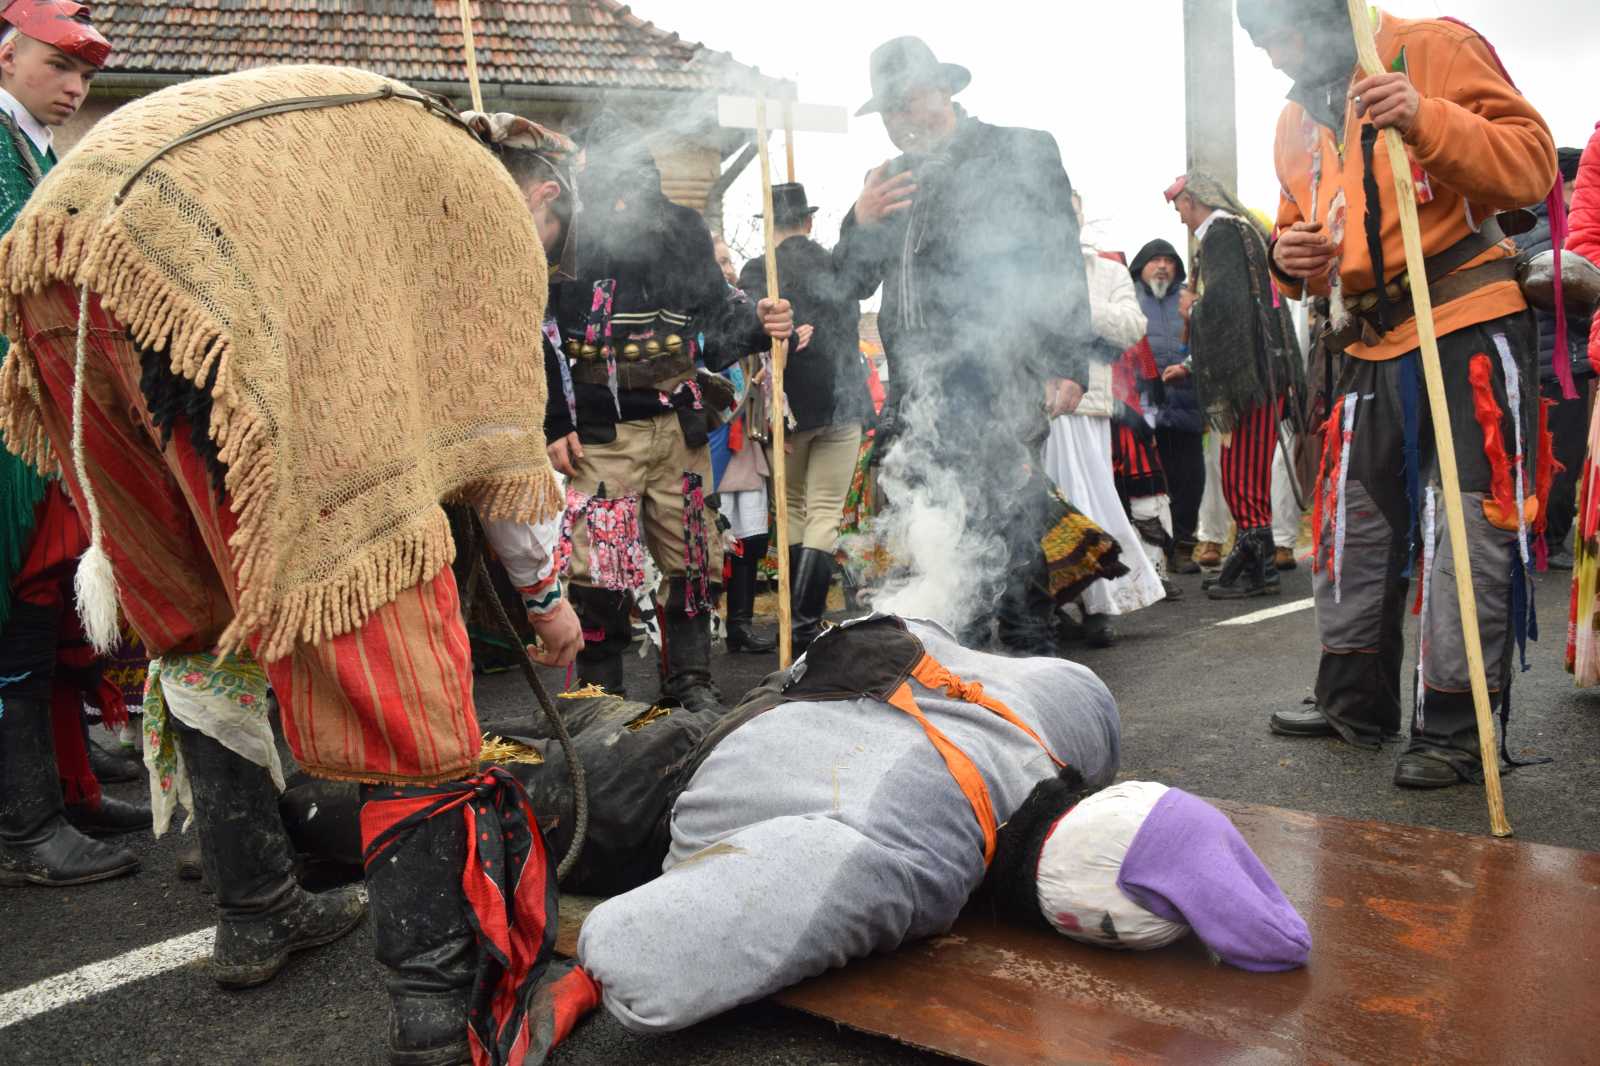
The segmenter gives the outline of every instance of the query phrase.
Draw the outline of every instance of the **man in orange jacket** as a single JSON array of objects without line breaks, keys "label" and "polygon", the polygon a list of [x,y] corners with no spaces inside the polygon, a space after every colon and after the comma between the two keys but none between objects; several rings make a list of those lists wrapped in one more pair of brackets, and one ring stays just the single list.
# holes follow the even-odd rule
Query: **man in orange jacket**
[{"label": "man in orange jacket", "polygon": [[[1378,51],[1388,73],[1370,78],[1359,73],[1345,0],[1238,0],[1239,19],[1252,38],[1295,83],[1277,126],[1275,161],[1282,189],[1271,267],[1287,293],[1331,298],[1331,345],[1349,356],[1332,400],[1316,503],[1315,589],[1323,650],[1312,706],[1272,714],[1271,730],[1285,736],[1327,736],[1372,749],[1399,731],[1403,619],[1413,568],[1420,574],[1421,650],[1412,728],[1394,778],[1399,786],[1442,787],[1479,777],[1478,743],[1450,546],[1446,537],[1431,419],[1449,418],[1453,430],[1488,684],[1504,715],[1509,713],[1513,642],[1532,627],[1526,573],[1548,464],[1535,462],[1544,452],[1535,367],[1536,331],[1514,273],[1511,211],[1542,200],[1556,179],[1556,146],[1541,116],[1514,88],[1489,44],[1469,28],[1448,20],[1406,20],[1372,9]],[[1400,130],[1411,161],[1445,383],[1447,411],[1432,410],[1424,390],[1394,183],[1378,135],[1385,127]]]}]

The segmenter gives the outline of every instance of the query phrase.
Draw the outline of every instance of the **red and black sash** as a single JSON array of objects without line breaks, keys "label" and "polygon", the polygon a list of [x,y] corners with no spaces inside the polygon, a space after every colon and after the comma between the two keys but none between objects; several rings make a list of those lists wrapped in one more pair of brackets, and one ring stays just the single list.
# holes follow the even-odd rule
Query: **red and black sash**
[{"label": "red and black sash", "polygon": [[558,893],[555,858],[547,850],[525,791],[509,773],[496,766],[475,778],[433,786],[398,786],[371,797],[361,811],[365,869],[370,869],[427,819],[443,815],[464,817],[470,841],[461,878],[478,947],[478,968],[467,1018],[474,1066],[514,1066],[523,1062],[532,1042],[540,1042],[540,1018],[529,1018],[529,1004],[551,965],[557,931]]}]

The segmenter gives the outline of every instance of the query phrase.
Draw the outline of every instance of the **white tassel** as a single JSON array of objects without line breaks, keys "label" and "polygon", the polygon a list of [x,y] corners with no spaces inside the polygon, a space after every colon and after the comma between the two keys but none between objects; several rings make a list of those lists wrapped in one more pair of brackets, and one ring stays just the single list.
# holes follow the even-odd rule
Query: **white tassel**
[{"label": "white tassel", "polygon": [[117,586],[111,563],[103,548],[103,535],[99,507],[88,475],[83,441],[85,372],[89,290],[86,284],[80,287],[73,392],[72,452],[75,472],[88,510],[91,545],[79,561],[74,583],[77,612],[89,642],[97,652],[103,655],[111,653],[120,641]]}]

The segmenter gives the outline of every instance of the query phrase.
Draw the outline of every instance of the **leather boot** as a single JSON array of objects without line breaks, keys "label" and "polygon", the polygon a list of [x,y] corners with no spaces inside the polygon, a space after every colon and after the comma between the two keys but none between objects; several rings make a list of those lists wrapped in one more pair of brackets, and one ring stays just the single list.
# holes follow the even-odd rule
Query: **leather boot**
[{"label": "leather boot", "polygon": [[756,654],[772,653],[776,648],[776,641],[756,636],[753,625],[753,620],[759,560],[767,553],[768,536],[745,538],[742,542],[742,554],[730,556],[730,576],[727,588],[727,614],[726,641],[729,651]]},{"label": "leather boot", "polygon": [[[1233,548],[1214,582],[1205,587],[1208,597],[1214,600],[1234,600],[1265,595],[1279,591],[1276,572],[1272,565],[1273,552],[1270,527],[1239,529]],[[1270,570],[1274,578],[1269,581],[1266,574]]]},{"label": "leather boot", "polygon": [[[428,819],[365,871],[372,914],[376,957],[388,970],[386,984],[389,995],[388,1060],[391,1066],[453,1066],[469,1062],[468,1007],[477,967],[477,949],[461,881],[467,853],[466,826],[460,814],[452,812]],[[362,786],[362,800],[370,798],[377,787]]]},{"label": "leather boot", "polygon": [[[138,758],[105,749],[91,738],[86,736],[86,742],[90,766],[94,775],[102,784],[113,783],[125,783],[140,780],[144,777],[144,766]],[[87,722],[84,729],[87,735]]]},{"label": "leather boot", "polygon": [[629,597],[624,593],[605,589],[575,585],[570,588],[569,594],[584,633],[585,648],[576,655],[576,672],[579,685],[598,685],[607,692],[619,696],[626,696],[623,663],[623,655],[632,642],[632,629]]},{"label": "leather boot", "polygon": [[107,879],[137,871],[140,862],[131,852],[94,841],[67,823],[54,751],[49,703],[42,700],[7,697],[0,718],[0,884],[76,885]]},{"label": "leather boot", "polygon": [[996,637],[1006,651],[1030,657],[1055,657],[1058,653],[1054,624],[1054,605],[1048,590],[1048,571],[1042,550],[1035,549],[1030,560],[1011,570],[1000,601],[996,622]]},{"label": "leather boot", "polygon": [[213,886],[220,915],[212,957],[212,976],[223,988],[245,988],[265,983],[275,976],[292,952],[325,944],[344,936],[358,924],[366,908],[353,886],[315,895],[305,892],[293,876],[293,856],[278,810],[278,794],[268,772],[209,737],[175,720],[179,748],[191,779],[195,817],[207,880]]},{"label": "leather boot", "polygon": [[834,555],[814,548],[802,548],[792,551],[791,584],[791,629],[793,654],[797,656],[803,653],[821,633],[835,567]]},{"label": "leather boot", "polygon": [[686,577],[670,578],[668,594],[661,621],[662,643],[661,656],[663,677],[659,702],[662,706],[677,706],[691,712],[722,710],[722,695],[712,681],[710,666],[710,610],[699,611],[692,618],[687,612]]},{"label": "leather boot", "polygon": [[64,808],[65,817],[74,827],[91,836],[107,836],[152,829],[153,822],[152,812],[147,800],[125,801],[103,794],[96,801],[77,804],[67,804]]}]

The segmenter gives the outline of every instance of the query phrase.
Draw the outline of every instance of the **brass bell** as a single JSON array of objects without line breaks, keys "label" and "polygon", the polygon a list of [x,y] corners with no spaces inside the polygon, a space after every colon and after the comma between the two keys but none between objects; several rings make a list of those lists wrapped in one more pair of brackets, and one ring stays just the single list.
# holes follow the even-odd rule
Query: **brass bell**
[{"label": "brass bell", "polygon": [[659,340],[651,339],[645,342],[644,349],[646,357],[652,359],[658,357],[662,351],[662,346]]},{"label": "brass bell", "polygon": [[642,348],[636,343],[628,343],[622,349],[621,353],[624,359],[631,362],[636,361],[642,356]]},{"label": "brass bell", "polygon": [[665,339],[665,348],[668,353],[675,356],[681,352],[683,347],[683,340],[678,334],[670,334]]},{"label": "brass bell", "polygon": [[581,359],[590,360],[597,358],[599,354],[599,349],[596,345],[586,343],[581,346],[580,355]]},{"label": "brass bell", "polygon": [[564,349],[565,354],[570,358],[575,359],[580,356],[582,347],[581,343],[574,338],[565,342]]}]

